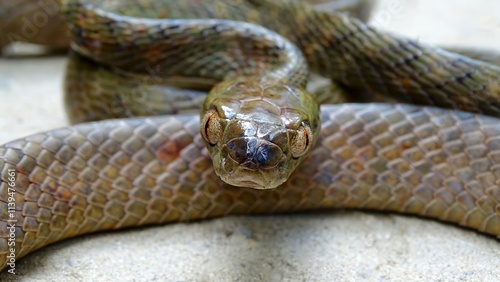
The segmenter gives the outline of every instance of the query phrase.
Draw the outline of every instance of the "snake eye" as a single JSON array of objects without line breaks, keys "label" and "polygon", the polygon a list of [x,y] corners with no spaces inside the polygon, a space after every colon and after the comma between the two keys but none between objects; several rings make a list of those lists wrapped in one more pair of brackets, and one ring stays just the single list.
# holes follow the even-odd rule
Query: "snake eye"
[{"label": "snake eye", "polygon": [[220,117],[215,109],[211,109],[206,112],[202,119],[201,126],[200,130],[201,134],[205,140],[207,142],[211,145],[215,145],[219,141],[221,134],[221,130],[222,130],[220,121]]},{"label": "snake eye", "polygon": [[292,155],[295,159],[296,158],[303,156],[304,154],[308,152],[313,143],[313,135],[311,130],[309,126],[303,124],[296,132],[296,136],[292,139],[291,148]]}]

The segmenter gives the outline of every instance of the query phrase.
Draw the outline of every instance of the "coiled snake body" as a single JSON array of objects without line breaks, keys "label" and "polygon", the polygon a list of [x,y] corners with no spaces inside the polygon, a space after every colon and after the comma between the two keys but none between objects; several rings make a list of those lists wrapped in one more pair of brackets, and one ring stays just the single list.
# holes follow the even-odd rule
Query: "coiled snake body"
[{"label": "coiled snake body", "polygon": [[[0,146],[0,163],[2,168],[0,246],[4,269],[8,261],[9,171],[16,171],[15,250],[17,258],[50,243],[78,235],[101,230],[239,214],[286,212],[333,208],[360,208],[408,213],[455,223],[495,236],[500,236],[500,125],[495,117],[428,107],[378,104],[361,105],[321,106],[321,130],[312,151],[284,184],[273,190],[259,190],[231,187],[216,176],[199,130],[199,117],[187,115],[117,120],[83,124],[30,136]],[[286,35],[302,50],[312,70],[326,76],[355,92],[362,90],[391,95],[408,101],[462,109],[498,116],[499,68],[414,42],[384,34],[346,16],[321,13],[295,1],[248,1],[246,5],[232,6],[230,17],[258,22]],[[158,48],[170,44],[171,35],[153,20],[140,21],[133,19],[98,13],[77,1],[65,1],[65,11],[76,50],[102,63],[118,63],[120,68],[139,72],[151,65],[166,71],[168,65],[178,66],[178,62],[158,52]],[[126,15],[153,11],[156,17],[163,10],[144,0],[142,9],[125,7],[119,12]],[[199,60],[177,67],[170,75],[185,71],[196,76],[207,76],[202,69],[194,68]],[[278,15],[287,15],[288,25],[278,25],[267,17],[252,12],[252,8]],[[206,62],[215,66],[207,75],[216,75],[217,68],[232,70],[232,64],[220,64],[220,57]],[[182,16],[201,17],[199,10],[183,9]],[[239,68],[248,60],[232,61]],[[184,58],[195,49],[185,49]],[[129,24],[138,24],[132,33]],[[189,42],[192,37],[175,39]],[[176,16],[175,8],[168,16]]]}]

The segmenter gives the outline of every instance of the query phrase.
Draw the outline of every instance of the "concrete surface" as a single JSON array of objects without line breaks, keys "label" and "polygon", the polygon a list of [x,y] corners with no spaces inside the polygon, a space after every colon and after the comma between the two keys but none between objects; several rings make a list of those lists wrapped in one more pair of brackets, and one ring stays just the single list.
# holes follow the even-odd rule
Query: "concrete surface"
[{"label": "concrete surface", "polygon": [[[0,274],[1,281],[224,281],[498,281],[500,277],[500,245],[498,240],[440,222],[403,216],[349,211],[333,211],[324,213],[289,215],[234,217],[192,223],[143,228],[86,236],[54,244],[19,261],[17,265],[18,277],[5,273]],[[495,48],[500,45],[500,21],[495,13],[500,10],[500,2],[489,0],[473,1],[383,0],[371,21],[381,28],[419,39],[423,42]],[[0,59],[0,144],[25,135],[66,125],[62,106],[61,81],[65,61],[62,56],[18,59]]]}]

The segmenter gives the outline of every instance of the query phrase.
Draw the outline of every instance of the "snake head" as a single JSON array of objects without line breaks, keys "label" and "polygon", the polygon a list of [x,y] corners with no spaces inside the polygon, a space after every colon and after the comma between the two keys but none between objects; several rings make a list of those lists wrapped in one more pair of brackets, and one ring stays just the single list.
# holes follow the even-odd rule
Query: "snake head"
[{"label": "snake head", "polygon": [[243,80],[230,82],[223,82],[217,85],[207,96],[201,114],[201,126],[200,130],[211,156],[216,174],[225,182],[235,186],[262,189],[269,189],[274,188],[285,182],[293,171],[312,148],[317,137],[319,129],[319,108],[312,95],[303,90],[283,85],[269,84],[261,84]]}]

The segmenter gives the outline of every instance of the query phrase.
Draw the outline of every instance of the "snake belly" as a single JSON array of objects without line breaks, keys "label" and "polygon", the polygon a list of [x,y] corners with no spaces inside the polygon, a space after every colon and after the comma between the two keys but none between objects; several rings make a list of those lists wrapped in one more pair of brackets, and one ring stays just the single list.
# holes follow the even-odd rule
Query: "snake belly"
[{"label": "snake belly", "polygon": [[[375,104],[365,105],[348,104],[321,107],[322,128],[315,148],[284,185],[269,191],[236,188],[222,182],[215,174],[199,131],[199,117],[191,115],[125,119],[82,124],[29,136],[0,146],[1,186],[0,251],[3,269],[8,261],[8,171],[16,170],[16,258],[21,257],[48,244],[70,237],[102,230],[216,217],[232,214],[255,214],[302,211],[337,208],[353,208],[399,212],[447,221],[498,237],[500,233],[500,190],[498,186],[500,174],[500,128],[497,118],[477,114],[418,106]],[[363,87],[376,92],[386,92],[420,103],[426,102],[492,114],[497,112],[498,72],[497,67],[380,33],[344,16],[332,16],[303,9],[303,15],[314,24],[315,34],[322,34],[321,44],[295,37],[314,70],[326,74],[348,87]],[[337,31],[329,35],[327,26]]]}]

